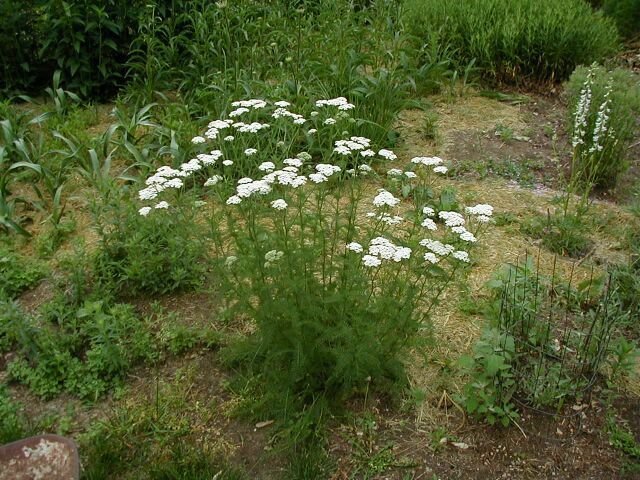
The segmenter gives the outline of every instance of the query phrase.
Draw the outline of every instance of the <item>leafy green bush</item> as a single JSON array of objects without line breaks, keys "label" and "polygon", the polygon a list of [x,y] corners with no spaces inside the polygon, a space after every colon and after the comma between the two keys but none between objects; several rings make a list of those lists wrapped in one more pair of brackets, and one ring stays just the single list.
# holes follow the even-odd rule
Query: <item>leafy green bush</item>
[{"label": "leafy green bush", "polygon": [[407,0],[404,18],[409,31],[424,43],[433,39],[436,31],[438,42],[453,49],[460,65],[467,65],[475,58],[476,64],[487,76],[509,82],[531,79],[545,81],[555,81],[567,79],[577,65],[590,63],[603,58],[616,51],[618,40],[615,26],[612,21],[595,12],[582,0],[517,0],[506,2],[502,0],[469,0],[451,1],[429,0]]},{"label": "leafy green bush", "polygon": [[640,0],[603,0],[602,4],[602,8],[605,14],[610,17],[615,21],[619,31],[623,36],[628,38],[632,37],[640,32]]},{"label": "leafy green bush", "polygon": [[102,0],[98,2],[88,2],[80,0],[48,0],[43,4],[40,19],[43,23],[40,41],[40,51],[43,64],[52,66],[49,71],[61,70],[64,87],[83,95],[103,97],[113,94],[124,75],[124,67],[133,33],[137,31],[137,17],[140,3],[126,0]]},{"label": "leafy green bush", "polygon": [[[435,177],[448,171],[437,157],[414,157],[406,174],[398,168],[390,173],[406,178],[406,185],[391,184],[406,193],[406,203],[386,189],[368,201],[360,176],[377,175],[374,166],[398,160],[393,151],[377,148],[371,139],[354,135],[358,130],[357,106],[343,97],[293,103],[255,99],[233,102],[224,116],[209,123],[206,133],[192,140],[204,152],[175,170],[163,165],[145,181],[145,188],[139,192],[146,221],[164,221],[165,212],[151,207],[163,198],[173,198],[171,184],[191,184],[191,179],[206,179],[202,193],[208,197],[215,276],[220,291],[232,293],[225,300],[228,315],[238,316],[255,324],[255,333],[238,347],[236,358],[251,372],[264,380],[270,401],[261,402],[272,414],[285,417],[319,404],[341,405],[347,397],[372,386],[404,381],[403,355],[408,348],[429,338],[429,310],[450,280],[471,261],[467,249],[476,239],[475,234],[492,213],[492,206],[481,205],[462,214],[450,188],[439,197],[434,191]],[[437,222],[448,222],[438,237],[447,244],[431,239]],[[170,201],[168,215],[180,216],[181,205]],[[375,210],[368,215],[361,214],[364,208]]]},{"label": "leafy green bush", "polygon": [[7,299],[14,299],[22,292],[31,287],[44,276],[44,269],[42,265],[15,252],[5,247],[0,246],[0,277],[3,281],[0,284],[0,300]]},{"label": "leafy green bush", "polygon": [[601,66],[593,65],[589,67],[578,67],[571,76],[565,87],[571,114],[567,120],[574,150],[572,169],[572,181],[579,182],[587,189],[592,187],[608,189],[616,186],[618,180],[628,167],[629,146],[633,140],[638,129],[636,118],[640,115],[640,76],[620,67],[610,71]]},{"label": "leafy green bush", "polygon": [[36,5],[36,0],[3,0],[0,4],[0,41],[2,45],[11,45],[11,48],[3,48],[0,52],[0,93],[7,94],[28,90],[41,79],[37,67],[38,38],[36,25],[38,20]]},{"label": "leafy green bush", "polygon": [[610,375],[632,370],[636,347],[619,335],[620,331],[627,323],[630,317],[615,297],[616,284],[604,285],[603,280],[590,278],[574,286],[557,282],[556,271],[549,277],[540,273],[533,263],[533,259],[529,257],[520,265],[505,265],[488,284],[493,294],[484,309],[488,322],[485,332],[476,345],[473,357],[463,357],[462,365],[470,377],[461,399],[468,412],[490,423],[500,421],[505,425],[518,417],[514,402],[539,408],[550,407],[559,410],[568,399],[585,398],[603,374],[605,365],[611,364]]},{"label": "leafy green bush", "polygon": [[[16,322],[0,324],[0,337],[13,338],[18,357],[6,366],[10,377],[25,384],[37,395],[48,398],[65,391],[86,399],[94,400],[108,391],[121,379],[135,362],[153,357],[155,350],[151,335],[143,320],[137,318],[130,306],[122,304],[109,306],[101,301],[86,301],[78,308],[66,304],[64,299],[58,298],[46,307],[44,318],[34,318],[24,315]],[[43,324],[46,319],[58,325]]]},{"label": "leafy green bush", "polygon": [[99,205],[96,209],[96,224],[100,239],[100,245],[96,254],[94,274],[98,285],[120,294],[135,295],[142,293],[161,294],[179,290],[193,289],[202,285],[207,266],[206,244],[201,234],[201,227],[194,219],[197,207],[191,205],[174,214],[158,206],[149,218],[143,217],[132,202],[122,198],[105,205]]}]

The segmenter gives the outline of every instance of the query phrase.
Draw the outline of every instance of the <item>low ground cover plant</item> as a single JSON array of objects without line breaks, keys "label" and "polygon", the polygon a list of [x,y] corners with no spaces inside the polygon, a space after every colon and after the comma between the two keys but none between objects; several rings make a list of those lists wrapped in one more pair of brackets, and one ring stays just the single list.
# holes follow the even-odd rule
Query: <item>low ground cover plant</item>
[{"label": "low ground cover plant", "polygon": [[583,0],[520,0],[508,2],[497,0],[468,0],[453,2],[442,2],[435,0],[408,0],[406,4],[405,21],[410,32],[424,43],[435,41],[450,48],[460,64],[465,65],[475,59],[475,64],[488,77],[507,82],[522,82],[528,79],[543,81],[560,81],[569,77],[576,66],[599,60],[614,52],[619,44],[614,22],[595,11]]},{"label": "low ground cover plant", "polygon": [[101,301],[86,301],[76,307],[65,304],[65,299],[61,297],[46,305],[42,316],[31,316],[15,308],[0,317],[0,346],[4,352],[15,351],[15,357],[7,366],[8,378],[27,384],[36,395],[49,398],[65,391],[87,400],[94,400],[112,389],[124,376],[133,364],[156,355],[151,333],[142,319],[138,318],[130,306],[122,304],[109,305]]},{"label": "low ground cover plant", "polygon": [[2,278],[2,283],[0,283],[0,301],[14,299],[22,292],[34,286],[45,274],[45,268],[43,264],[35,262],[5,246],[0,246],[0,278]]}]

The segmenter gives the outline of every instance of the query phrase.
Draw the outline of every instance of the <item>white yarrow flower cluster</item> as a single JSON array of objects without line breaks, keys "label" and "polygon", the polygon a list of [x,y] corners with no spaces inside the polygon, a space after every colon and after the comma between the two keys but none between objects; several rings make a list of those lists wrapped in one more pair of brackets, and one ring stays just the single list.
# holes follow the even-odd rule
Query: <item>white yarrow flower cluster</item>
[{"label": "white yarrow flower cluster", "polygon": [[213,186],[220,182],[223,178],[222,176],[218,175],[214,175],[205,181],[204,185],[205,187],[212,186]]},{"label": "white yarrow flower cluster", "polygon": [[449,255],[455,251],[455,247],[449,244],[444,244],[438,240],[428,239],[424,239],[419,242],[421,246],[425,247],[437,255],[442,256],[440,257]]},{"label": "white yarrow flower cluster", "polygon": [[254,109],[260,109],[266,107],[267,103],[261,99],[251,99],[247,100],[233,101],[230,106],[237,107],[247,108]]},{"label": "white yarrow flower cluster", "polygon": [[388,160],[392,161],[397,159],[397,155],[392,151],[387,149],[383,149],[379,150],[378,155]]},{"label": "white yarrow flower cluster", "polygon": [[278,199],[271,202],[270,206],[276,210],[286,210],[288,206],[287,202],[283,199]]},{"label": "white yarrow flower cluster", "polygon": [[373,205],[377,207],[382,207],[386,206],[393,207],[397,206],[400,202],[400,199],[396,198],[393,194],[383,189],[382,188],[373,200]]},{"label": "white yarrow flower cluster", "polygon": [[267,268],[277,262],[284,256],[284,251],[273,250],[269,251],[265,254],[265,259],[266,261],[264,265],[266,269]]},{"label": "white yarrow flower cluster", "polygon": [[476,237],[463,226],[455,226],[451,228],[451,232],[458,234],[460,239],[463,241],[467,242],[474,243],[477,241]]},{"label": "white yarrow flower cluster", "polygon": [[411,248],[397,245],[384,237],[376,237],[369,242],[368,254],[382,260],[390,260],[395,262],[399,262],[410,259],[412,251]]},{"label": "white yarrow flower cluster", "polygon": [[270,184],[263,179],[259,180],[245,179],[240,179],[244,182],[238,184],[236,188],[236,195],[241,198],[248,198],[256,194],[262,195],[266,195],[270,193],[272,189]]},{"label": "white yarrow flower cluster", "polygon": [[321,174],[328,178],[332,176],[332,175],[341,171],[340,167],[336,165],[326,164],[317,164],[315,167],[316,171]]},{"label": "white yarrow flower cluster", "polygon": [[316,101],[315,105],[319,108],[326,106],[331,106],[336,107],[340,110],[350,110],[356,107],[350,103],[349,103],[345,97],[339,97],[332,99],[324,99]]},{"label": "white yarrow flower cluster", "polygon": [[441,159],[441,158],[433,156],[435,157],[412,157],[411,162],[418,165],[431,166],[438,166],[445,162]]},{"label": "white yarrow flower cluster", "polygon": [[351,242],[346,245],[346,249],[353,252],[358,253],[362,253],[364,249],[362,245],[356,242]]},{"label": "white yarrow flower cluster", "polygon": [[452,227],[464,225],[465,223],[464,217],[460,213],[453,211],[441,211],[437,214],[439,218],[445,221],[445,226]]},{"label": "white yarrow flower cluster", "polygon": [[213,140],[217,139],[220,132],[222,130],[229,128],[233,122],[232,120],[224,120],[218,119],[220,120],[215,120],[209,123],[205,132],[204,136],[209,139]]},{"label": "white yarrow flower cluster", "polygon": [[485,216],[492,217],[494,208],[488,204],[478,204],[472,207],[465,207],[465,211],[467,214],[479,216]]},{"label": "white yarrow flower cluster", "polygon": [[276,169],[275,168],[275,164],[272,162],[269,161],[261,163],[258,167],[258,170],[266,172],[271,172]]}]

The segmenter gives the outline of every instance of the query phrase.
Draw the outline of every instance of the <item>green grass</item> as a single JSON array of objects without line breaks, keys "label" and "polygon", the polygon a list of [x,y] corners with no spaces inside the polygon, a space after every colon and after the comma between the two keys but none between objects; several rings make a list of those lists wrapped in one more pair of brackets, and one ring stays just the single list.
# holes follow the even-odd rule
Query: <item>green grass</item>
[{"label": "green grass", "polygon": [[595,12],[583,0],[517,0],[506,2],[499,0],[463,0],[452,2],[444,2],[437,0],[407,0],[404,18],[410,32],[418,38],[421,44],[433,39],[452,50],[458,65],[466,65],[475,59],[475,64],[487,77],[512,83],[524,83],[528,81],[557,81],[567,79],[576,66],[599,60],[615,52],[618,44],[616,29],[612,21]]}]

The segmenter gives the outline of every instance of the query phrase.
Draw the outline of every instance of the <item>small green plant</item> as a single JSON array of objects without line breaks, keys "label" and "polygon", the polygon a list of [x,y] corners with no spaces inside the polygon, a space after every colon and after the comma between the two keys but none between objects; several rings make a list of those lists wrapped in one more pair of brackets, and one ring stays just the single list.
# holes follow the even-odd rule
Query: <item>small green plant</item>
[{"label": "small green plant", "polygon": [[630,473],[636,473],[640,472],[640,443],[638,443],[632,431],[627,426],[616,420],[615,415],[609,415],[607,426],[607,430],[609,437],[609,441],[611,445],[625,455],[627,461],[623,469]]},{"label": "small green plant", "polygon": [[519,417],[513,397],[517,387],[513,363],[515,359],[515,341],[512,336],[496,329],[488,329],[483,332],[481,339],[475,344],[473,356],[461,358],[461,365],[464,372],[472,377],[465,386],[461,400],[467,412],[477,418],[484,420],[491,425],[499,423],[505,426]]},{"label": "small green plant", "polygon": [[23,438],[28,436],[29,430],[26,419],[20,408],[20,405],[12,400],[9,391],[5,385],[0,385],[0,444],[6,444]]},{"label": "small green plant", "polygon": [[95,256],[94,275],[97,284],[120,294],[134,295],[142,293],[150,293],[161,294],[179,290],[185,290],[197,288],[202,285],[207,266],[206,244],[201,234],[201,226],[194,220],[198,209],[192,201],[176,214],[170,213],[167,202],[157,204],[152,215],[146,219],[129,199],[113,194],[105,206],[100,200],[94,208],[97,229],[100,240],[100,246]]},{"label": "small green plant", "polygon": [[21,293],[29,288],[33,287],[45,274],[45,269],[41,264],[21,255],[14,251],[4,246],[0,246],[0,278],[2,278],[2,283],[0,283],[0,300],[14,299]]},{"label": "small green plant", "polygon": [[522,265],[506,265],[487,285],[493,290],[492,300],[484,307],[489,324],[475,347],[473,357],[463,357],[463,367],[471,378],[465,387],[462,399],[467,411],[490,423],[500,421],[505,425],[517,418],[516,404],[560,409],[568,399],[583,398],[604,372],[603,367],[612,359],[613,371],[610,376],[627,367],[635,349],[625,341],[616,341],[627,316],[615,299],[615,285],[603,285],[594,277],[574,286],[557,283],[555,271],[550,278],[541,274],[529,256]]},{"label": "small green plant", "polygon": [[433,141],[437,139],[438,116],[436,112],[432,111],[427,111],[424,116],[423,131],[423,135],[425,139]]},{"label": "small green plant", "polygon": [[0,323],[0,338],[5,337],[12,340],[18,355],[7,367],[10,378],[28,385],[35,394],[47,398],[66,391],[88,400],[94,400],[105,393],[122,378],[135,362],[153,357],[156,351],[153,345],[152,337],[142,320],[138,319],[130,306],[121,304],[109,306],[100,301],[85,301],[79,308],[65,304],[64,298],[58,298],[45,307],[43,317],[35,318],[23,315],[18,322]]},{"label": "small green plant", "polygon": [[549,214],[546,216],[538,215],[531,218],[521,224],[520,228],[522,232],[534,238],[541,239],[542,245],[553,253],[575,257],[580,257],[586,254],[591,247],[592,243],[588,235],[589,228],[584,216],[569,211],[567,214],[557,213]]},{"label": "small green plant", "polygon": [[56,115],[60,119],[64,118],[70,112],[72,108],[80,103],[80,97],[71,91],[65,90],[60,86],[61,71],[57,70],[53,75],[52,86],[45,89],[45,91],[49,97],[50,100],[53,105],[53,109],[52,113]]}]

